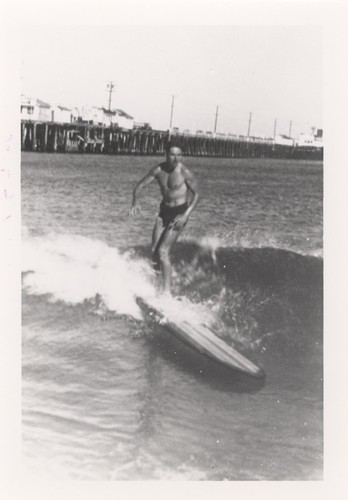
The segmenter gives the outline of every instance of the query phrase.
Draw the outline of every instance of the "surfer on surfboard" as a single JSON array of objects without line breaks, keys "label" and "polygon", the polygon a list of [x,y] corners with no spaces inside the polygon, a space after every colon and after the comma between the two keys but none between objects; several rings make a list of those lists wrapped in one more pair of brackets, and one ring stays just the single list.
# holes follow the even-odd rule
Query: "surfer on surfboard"
[{"label": "surfer on surfboard", "polygon": [[198,199],[197,183],[193,175],[190,171],[182,162],[182,149],[172,141],[167,144],[166,151],[166,161],[152,168],[138,183],[134,189],[131,213],[134,217],[140,209],[138,202],[138,198],[143,188],[147,186],[155,180],[158,182],[162,196],[162,200],[155,223],[152,235],[152,254],[153,264],[156,271],[162,270],[163,288],[163,293],[171,294],[171,270],[170,253],[171,249],[181,233],[185,226],[191,213],[197,205]]}]

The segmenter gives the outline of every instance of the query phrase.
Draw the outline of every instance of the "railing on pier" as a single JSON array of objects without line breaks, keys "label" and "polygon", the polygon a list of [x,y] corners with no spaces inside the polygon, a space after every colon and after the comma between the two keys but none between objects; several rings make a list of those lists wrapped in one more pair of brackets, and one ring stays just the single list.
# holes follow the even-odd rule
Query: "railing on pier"
[{"label": "railing on pier", "polygon": [[[30,121],[21,121],[21,149],[25,151],[93,153],[99,153],[121,155],[163,155],[170,136],[169,131],[161,131],[137,129],[131,130],[80,123],[65,124]],[[229,136],[221,137],[175,134],[176,142],[181,145],[184,155],[229,158],[268,158],[322,160],[323,152],[321,148],[298,147],[294,146],[276,145],[272,141],[251,139]]]}]

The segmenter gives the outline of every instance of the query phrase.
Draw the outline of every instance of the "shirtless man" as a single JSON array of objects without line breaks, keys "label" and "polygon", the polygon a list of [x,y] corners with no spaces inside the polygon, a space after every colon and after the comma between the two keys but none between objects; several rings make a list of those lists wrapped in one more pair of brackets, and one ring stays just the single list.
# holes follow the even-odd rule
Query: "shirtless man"
[{"label": "shirtless man", "polygon": [[[166,151],[166,161],[152,168],[147,174],[136,186],[133,192],[133,200],[131,209],[131,213],[134,217],[139,209],[138,201],[138,197],[142,189],[157,179],[161,191],[162,197],[159,213],[156,219],[152,236],[152,249],[153,263],[156,270],[162,269],[163,285],[163,293],[170,294],[171,282],[171,272],[170,251],[186,224],[189,216],[196,206],[198,201],[197,184],[192,174],[189,170],[182,162],[182,153],[181,148],[170,142],[167,146]],[[192,195],[189,201],[189,192]]]}]

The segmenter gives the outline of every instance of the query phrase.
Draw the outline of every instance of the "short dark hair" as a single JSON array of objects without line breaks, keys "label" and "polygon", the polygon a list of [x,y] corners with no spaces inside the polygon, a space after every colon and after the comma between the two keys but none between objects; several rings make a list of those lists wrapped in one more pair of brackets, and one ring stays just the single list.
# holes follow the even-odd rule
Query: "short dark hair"
[{"label": "short dark hair", "polygon": [[175,147],[181,149],[182,152],[182,147],[179,140],[177,139],[169,139],[166,145],[165,150],[167,154],[168,154],[171,148]]}]

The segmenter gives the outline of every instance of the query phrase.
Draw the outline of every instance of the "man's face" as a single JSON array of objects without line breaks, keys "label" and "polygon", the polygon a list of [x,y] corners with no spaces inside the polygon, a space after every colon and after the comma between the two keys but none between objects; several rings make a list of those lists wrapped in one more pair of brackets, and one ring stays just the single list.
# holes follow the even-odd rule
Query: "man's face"
[{"label": "man's face", "polygon": [[168,153],[167,154],[167,160],[169,165],[173,168],[175,168],[181,160],[182,156],[182,152],[180,148],[178,147],[171,147]]}]

